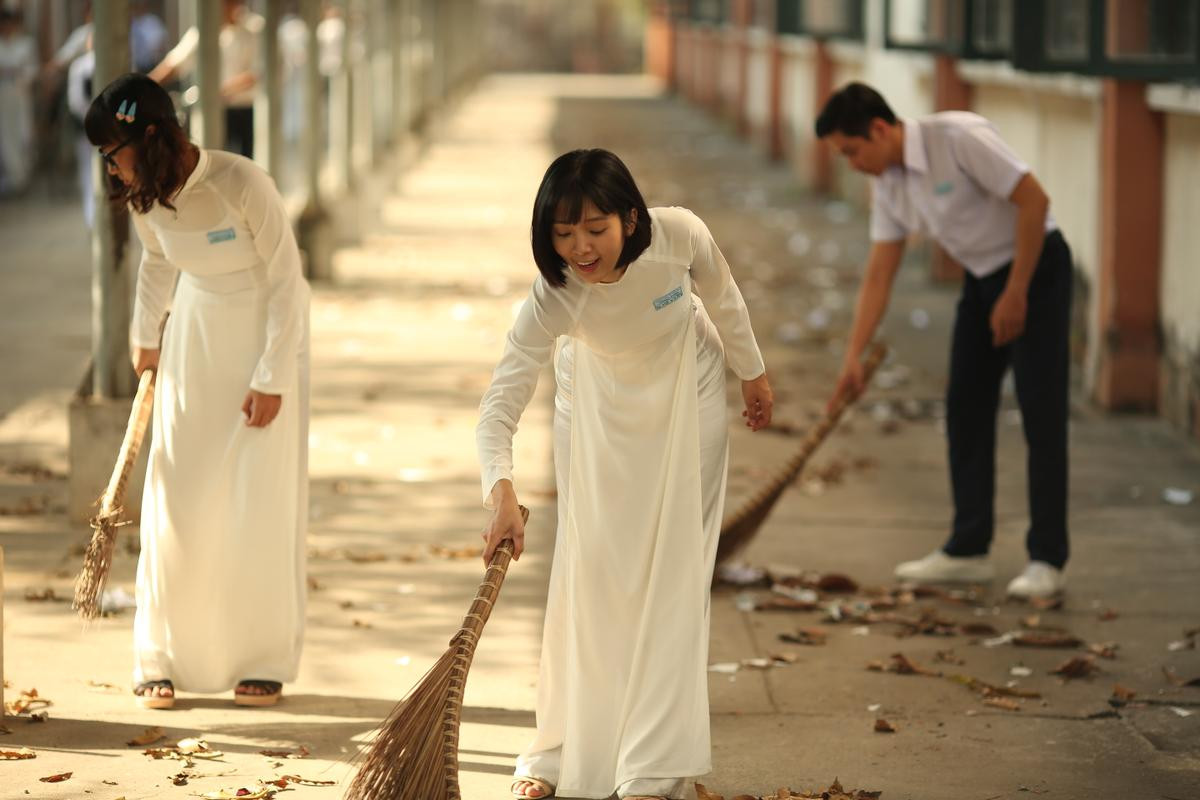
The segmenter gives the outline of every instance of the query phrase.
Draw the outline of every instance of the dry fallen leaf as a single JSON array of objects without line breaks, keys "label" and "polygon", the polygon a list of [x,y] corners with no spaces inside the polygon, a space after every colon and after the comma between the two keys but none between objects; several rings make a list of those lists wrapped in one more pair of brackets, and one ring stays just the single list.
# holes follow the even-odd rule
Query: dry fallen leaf
[{"label": "dry fallen leaf", "polygon": [[55,589],[48,587],[40,590],[29,588],[25,589],[24,600],[31,602],[68,602],[71,598],[58,596]]},{"label": "dry fallen leaf", "polygon": [[336,785],[336,781],[329,780],[325,781],[320,780],[303,778],[297,775],[284,775],[281,780],[288,782],[286,783],[308,786],[331,786]]},{"label": "dry fallen leaf", "polygon": [[817,646],[825,644],[827,639],[827,632],[819,628],[802,628],[793,633],[783,633],[779,635],[780,640],[790,643],[796,644]]},{"label": "dry fallen leaf", "polygon": [[999,697],[989,697],[984,699],[984,705],[998,708],[1009,711],[1020,711],[1021,707],[1016,701]]},{"label": "dry fallen leaf", "polygon": [[853,593],[857,591],[859,587],[858,583],[848,576],[841,574],[831,573],[823,575],[817,580],[815,588],[823,592],[836,593]]},{"label": "dry fallen leaf", "polygon": [[1050,673],[1062,676],[1067,680],[1088,677],[1097,671],[1093,656],[1076,656],[1060,664]]},{"label": "dry fallen leaf", "polygon": [[57,783],[65,781],[71,778],[74,772],[67,772],[39,778],[39,782],[53,783]]},{"label": "dry fallen leaf", "polygon": [[875,722],[874,727],[874,731],[878,733],[892,733],[896,732],[896,728],[886,720],[882,718],[878,718]]},{"label": "dry fallen leaf", "polygon": [[963,659],[959,657],[951,650],[940,650],[935,652],[934,661],[940,663],[945,663],[960,666],[966,663]]},{"label": "dry fallen leaf", "polygon": [[346,559],[356,564],[374,563],[386,561],[388,556],[382,552],[356,553],[347,551],[345,555]]},{"label": "dry fallen leaf", "polygon": [[36,758],[36,753],[30,749],[22,747],[19,751],[0,751],[0,760],[23,760]]},{"label": "dry fallen leaf", "polygon": [[35,687],[21,692],[17,700],[5,703],[5,709],[6,713],[16,716],[31,711],[36,708],[44,708],[53,704],[49,699],[41,697]]},{"label": "dry fallen leaf", "polygon": [[1111,621],[1116,619],[1120,616],[1116,610],[1109,608],[1102,610],[1098,615],[1098,621]]},{"label": "dry fallen leaf", "polygon": [[1119,644],[1115,642],[1106,642],[1104,643],[1095,643],[1088,645],[1088,651],[1093,654],[1106,659],[1115,659]]},{"label": "dry fallen leaf", "polygon": [[261,750],[258,754],[274,758],[299,759],[309,758],[310,753],[310,749],[302,745],[296,750]]},{"label": "dry fallen leaf", "polygon": [[156,742],[166,737],[161,727],[151,727],[145,729],[143,733],[126,742],[126,746],[145,746]]},{"label": "dry fallen leaf", "polygon": [[1200,676],[1190,679],[1181,678],[1173,668],[1165,666],[1162,669],[1164,675],[1171,684],[1178,687],[1191,686],[1200,686]]},{"label": "dry fallen leaf", "polygon": [[121,691],[119,687],[114,684],[90,680],[86,683],[92,691],[117,692]]},{"label": "dry fallen leaf", "polygon": [[702,784],[696,783],[694,784],[697,800],[724,800],[723,796],[711,792]]},{"label": "dry fallen leaf", "polygon": [[1136,691],[1117,684],[1113,688],[1112,699],[1124,703],[1132,701],[1136,696]]}]

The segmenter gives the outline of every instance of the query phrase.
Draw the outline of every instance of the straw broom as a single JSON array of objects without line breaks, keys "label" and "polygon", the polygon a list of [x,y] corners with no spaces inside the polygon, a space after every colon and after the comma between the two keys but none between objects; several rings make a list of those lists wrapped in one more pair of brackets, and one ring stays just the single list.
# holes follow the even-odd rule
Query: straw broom
[{"label": "straw broom", "polygon": [[117,528],[124,524],[120,521],[128,482],[133,470],[153,407],[155,370],[147,369],[142,372],[119,454],[107,487],[99,501],[99,511],[91,520],[93,535],[86,552],[82,568],[76,580],[73,606],[85,620],[92,620],[100,616],[102,595],[110,570],[116,542]]},{"label": "straw broom", "polygon": [[[446,651],[404,700],[398,704],[383,725],[345,796],[345,800],[462,800],[458,783],[458,739],[465,682],[481,632],[489,617],[513,554],[513,542],[506,539],[495,551],[469,611]],[[528,519],[528,509],[521,506],[523,519]]]},{"label": "straw broom", "polygon": [[[844,411],[856,401],[860,395],[842,397],[806,434],[796,455],[786,462],[773,479],[723,523],[718,544],[716,560],[718,565],[724,562],[748,543],[758,531],[784,490],[801,472],[807,461],[837,424]],[[864,389],[887,352],[886,346],[877,342],[869,351],[863,364],[864,372]]]}]

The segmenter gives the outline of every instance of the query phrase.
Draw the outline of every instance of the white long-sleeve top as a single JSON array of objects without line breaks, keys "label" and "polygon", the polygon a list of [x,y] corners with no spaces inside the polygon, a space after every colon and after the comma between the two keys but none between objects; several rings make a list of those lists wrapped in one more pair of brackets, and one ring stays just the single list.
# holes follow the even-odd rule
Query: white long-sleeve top
[{"label": "white long-sleeve top", "polygon": [[133,213],[134,225],[143,247],[130,337],[133,345],[145,348],[158,348],[160,323],[170,301],[179,271],[218,282],[222,276],[249,270],[254,283],[263,287],[267,294],[266,344],[253,374],[249,387],[263,393],[282,394],[295,384],[298,353],[306,308],[302,292],[304,281],[299,250],[281,197],[269,175],[252,161],[236,154],[201,149],[198,164],[173,200],[175,211],[157,204],[145,215]]},{"label": "white long-sleeve top", "polygon": [[[595,351],[611,356],[667,333],[668,316],[655,313],[680,299],[679,273],[685,270],[720,336],[728,365],[744,381],[760,377],[765,370],[746,306],[725,259],[704,222],[686,208],[666,207],[650,209],[651,243],[617,284],[589,284],[566,270],[567,285],[556,288],[539,276],[507,337],[505,349],[482,401],[476,434],[485,504],[496,481],[513,478],[512,441],[522,414],[532,396],[542,367],[551,359],[557,336],[577,338]],[[644,297],[619,289],[633,272],[662,274],[661,281],[636,282]]]}]

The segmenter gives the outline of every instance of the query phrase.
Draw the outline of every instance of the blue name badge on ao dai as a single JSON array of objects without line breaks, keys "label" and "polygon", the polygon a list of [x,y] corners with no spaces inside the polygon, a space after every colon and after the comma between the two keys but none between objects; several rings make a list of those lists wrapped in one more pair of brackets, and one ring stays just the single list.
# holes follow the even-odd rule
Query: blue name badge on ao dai
[{"label": "blue name badge on ao dai", "polygon": [[683,290],[681,285],[667,293],[653,300],[653,305],[656,311],[661,309],[669,305],[679,299],[683,296]]},{"label": "blue name badge on ao dai", "polygon": [[222,230],[211,231],[207,233],[207,238],[210,244],[214,244],[235,239],[236,235],[234,228],[230,227]]}]

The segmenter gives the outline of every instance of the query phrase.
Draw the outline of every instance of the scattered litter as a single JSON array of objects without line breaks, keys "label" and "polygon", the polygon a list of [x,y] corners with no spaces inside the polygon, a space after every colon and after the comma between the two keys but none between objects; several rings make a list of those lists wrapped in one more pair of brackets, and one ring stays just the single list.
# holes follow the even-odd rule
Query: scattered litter
[{"label": "scattered litter", "polygon": [[1120,616],[1116,610],[1109,608],[1102,610],[1098,615],[1098,621],[1111,621],[1116,619]]},{"label": "scattered litter", "polygon": [[[827,789],[810,792],[797,792],[785,787],[777,789],[774,793],[762,795],[742,794],[735,795],[731,800],[878,800],[882,792],[877,791],[853,790],[845,790],[837,779]],[[725,800],[724,796],[709,791],[703,784],[694,783],[697,800]]]},{"label": "scattered litter", "polygon": [[40,590],[31,588],[26,588],[24,595],[24,599],[28,602],[69,602],[71,598],[58,596],[54,588],[48,587]]},{"label": "scattered litter", "polygon": [[1193,715],[1193,711],[1178,707],[1170,707],[1172,712],[1174,712],[1177,716],[1185,718]]},{"label": "scattered litter", "polygon": [[735,598],[735,607],[742,612],[749,612],[758,609],[758,602],[753,594],[747,593],[739,593]]},{"label": "scattered litter", "polygon": [[740,562],[719,565],[717,569],[717,577],[719,581],[738,586],[751,586],[760,584],[768,577],[765,569],[745,563]]},{"label": "scattered litter", "polygon": [[296,759],[304,759],[310,757],[310,749],[302,745],[296,750],[260,750],[258,754],[273,758]]},{"label": "scattered litter", "polygon": [[103,591],[101,598],[101,614],[112,614],[134,609],[137,605],[135,596],[122,587],[117,587]]},{"label": "scattered litter", "polygon": [[896,732],[896,728],[886,720],[882,718],[878,718],[875,722],[874,727],[874,731],[878,733],[892,733]]},{"label": "scattered litter", "polygon": [[1182,506],[1190,505],[1194,499],[1194,492],[1190,490],[1174,487],[1169,487],[1163,490],[1163,499],[1168,503],[1173,505]]},{"label": "scattered litter", "polygon": [[1009,644],[1013,642],[1018,634],[1015,632],[1009,632],[996,637],[984,640],[980,643],[985,647],[992,648]]},{"label": "scattered litter", "polygon": [[39,778],[39,782],[53,783],[57,783],[65,781],[71,778],[74,772],[66,772],[45,777]]},{"label": "scattered litter", "polygon": [[1105,642],[1103,643],[1097,643],[1089,644],[1087,648],[1091,654],[1107,659],[1115,659],[1119,644],[1115,642]]},{"label": "scattered litter", "polygon": [[868,712],[874,713],[878,711],[882,708],[882,704],[875,703],[877,704],[872,704],[867,707]]},{"label": "scattered litter", "polygon": [[862,626],[858,626],[851,629],[851,634],[858,636],[866,636],[870,635],[870,630],[869,626],[864,625]]},{"label": "scattered litter", "polygon": [[1191,650],[1196,649],[1196,641],[1194,637],[1169,642],[1166,649],[1171,652],[1177,652],[1185,650]]},{"label": "scattered litter", "polygon": [[21,691],[16,700],[4,703],[5,714],[16,716],[50,706],[53,702],[48,699],[40,696],[36,688]]},{"label": "scattered litter", "polygon": [[882,662],[874,661],[868,663],[867,669],[871,671],[890,672],[908,675],[923,675],[935,677],[941,677],[942,673],[924,668],[913,662],[901,653],[895,653],[889,658],[891,659],[886,665]]},{"label": "scattered litter", "polygon": [[98,682],[90,679],[87,683],[88,688],[93,691],[104,692],[118,692],[122,691],[119,687],[114,684],[103,682]]},{"label": "scattered litter", "polygon": [[752,658],[748,659],[744,659],[740,662],[740,666],[744,668],[765,670],[776,666],[775,662],[771,659],[767,658]]},{"label": "scattered litter", "polygon": [[958,657],[954,654],[953,650],[948,649],[946,650],[939,650],[935,652],[934,661],[938,663],[943,663],[960,666],[966,663],[962,658]]},{"label": "scattered litter", "polygon": [[1028,677],[1033,675],[1033,669],[1023,666],[1015,666],[1010,669],[1010,674],[1015,677]]},{"label": "scattered litter", "polygon": [[740,667],[740,664],[736,662],[720,662],[720,663],[709,664],[708,671],[723,674],[733,674],[739,671]]}]

